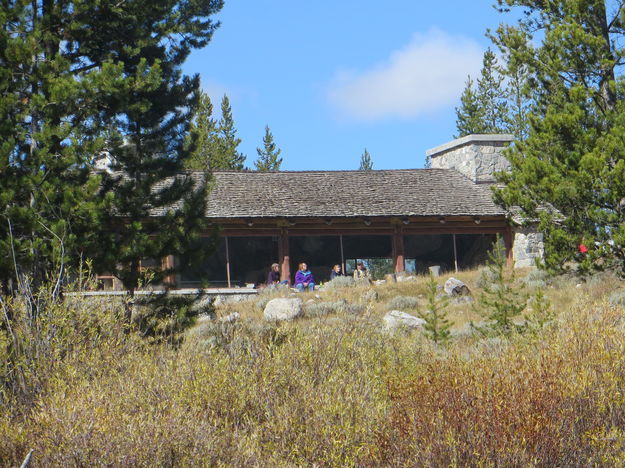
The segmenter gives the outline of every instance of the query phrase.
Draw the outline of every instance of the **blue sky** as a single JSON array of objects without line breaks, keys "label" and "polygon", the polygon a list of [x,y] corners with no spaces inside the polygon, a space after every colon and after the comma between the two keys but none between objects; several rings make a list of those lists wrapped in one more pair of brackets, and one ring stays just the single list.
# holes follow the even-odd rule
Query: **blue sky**
[{"label": "blue sky", "polygon": [[375,169],[423,168],[426,150],[451,140],[455,132],[455,111],[468,73],[476,77],[481,66],[482,53],[490,44],[484,34],[487,28],[495,29],[505,18],[493,9],[491,0],[443,0],[436,2],[417,0],[391,0],[385,3],[368,0],[321,0],[314,2],[281,0],[227,1],[224,8],[216,17],[222,24],[207,47],[193,52],[184,67],[185,73],[198,73],[217,110],[223,93],[230,97],[237,131],[242,142],[239,148],[247,157],[247,166],[253,167],[257,147],[261,146],[265,125],[269,125],[284,159],[282,170],[324,170],[357,169],[364,148],[370,152]]}]

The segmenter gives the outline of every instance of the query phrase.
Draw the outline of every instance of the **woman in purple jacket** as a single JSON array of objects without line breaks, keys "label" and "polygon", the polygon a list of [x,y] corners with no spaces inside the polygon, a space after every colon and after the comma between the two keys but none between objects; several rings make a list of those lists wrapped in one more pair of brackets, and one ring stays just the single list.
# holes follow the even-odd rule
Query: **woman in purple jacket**
[{"label": "woman in purple jacket", "polygon": [[308,268],[306,262],[301,262],[295,276],[295,282],[294,284],[295,288],[302,292],[306,289],[310,291],[314,291],[314,279],[312,273]]}]

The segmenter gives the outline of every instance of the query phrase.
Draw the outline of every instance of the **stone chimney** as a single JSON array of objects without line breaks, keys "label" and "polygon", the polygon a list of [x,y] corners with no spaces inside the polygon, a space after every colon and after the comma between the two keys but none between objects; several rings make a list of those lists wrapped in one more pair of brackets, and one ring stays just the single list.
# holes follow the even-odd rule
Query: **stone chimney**
[{"label": "stone chimney", "polygon": [[426,151],[426,155],[430,160],[432,168],[454,169],[464,175],[475,183],[495,183],[494,173],[510,170],[510,165],[506,158],[500,152],[514,140],[514,136],[509,134],[472,134],[455,140]]}]

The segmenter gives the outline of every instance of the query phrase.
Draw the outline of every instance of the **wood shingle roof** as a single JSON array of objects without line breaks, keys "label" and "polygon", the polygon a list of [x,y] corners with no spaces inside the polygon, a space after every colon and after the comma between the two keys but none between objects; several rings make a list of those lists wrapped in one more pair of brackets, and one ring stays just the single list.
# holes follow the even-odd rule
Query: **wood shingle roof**
[{"label": "wood shingle roof", "polygon": [[505,212],[493,202],[489,186],[478,185],[452,169],[410,169],[404,170],[349,171],[213,172],[214,186],[208,197],[206,216],[210,218],[311,217],[435,216],[504,216]]}]

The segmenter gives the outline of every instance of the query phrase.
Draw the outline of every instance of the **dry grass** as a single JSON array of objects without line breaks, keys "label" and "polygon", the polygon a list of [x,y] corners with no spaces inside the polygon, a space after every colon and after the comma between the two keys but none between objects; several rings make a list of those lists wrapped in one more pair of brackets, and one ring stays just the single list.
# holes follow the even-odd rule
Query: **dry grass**
[{"label": "dry grass", "polygon": [[[32,402],[7,399],[0,408],[0,466],[17,466],[32,447],[34,466],[232,466],[623,466],[625,457],[625,310],[609,306],[604,298],[620,282],[608,277],[577,286],[575,281],[558,281],[546,291],[556,308],[557,319],[542,330],[506,338],[483,339],[474,335],[456,336],[447,348],[435,347],[419,334],[390,336],[379,330],[386,305],[394,296],[418,296],[425,293],[423,280],[374,287],[379,299],[367,299],[363,313],[326,314],[280,325],[265,324],[256,301],[224,305],[217,316],[237,311],[243,318],[236,324],[201,323],[187,333],[186,341],[177,350],[163,343],[148,346],[122,333],[102,333],[101,324],[110,324],[115,311],[89,310],[90,326],[79,325],[82,312],[73,312],[74,322],[64,331],[65,352],[38,372],[39,391]],[[345,299],[350,303],[359,303],[369,288],[359,287],[300,295],[305,301],[330,302]],[[466,304],[449,309],[458,331],[480,315]],[[478,271],[458,274],[476,294]]]}]

